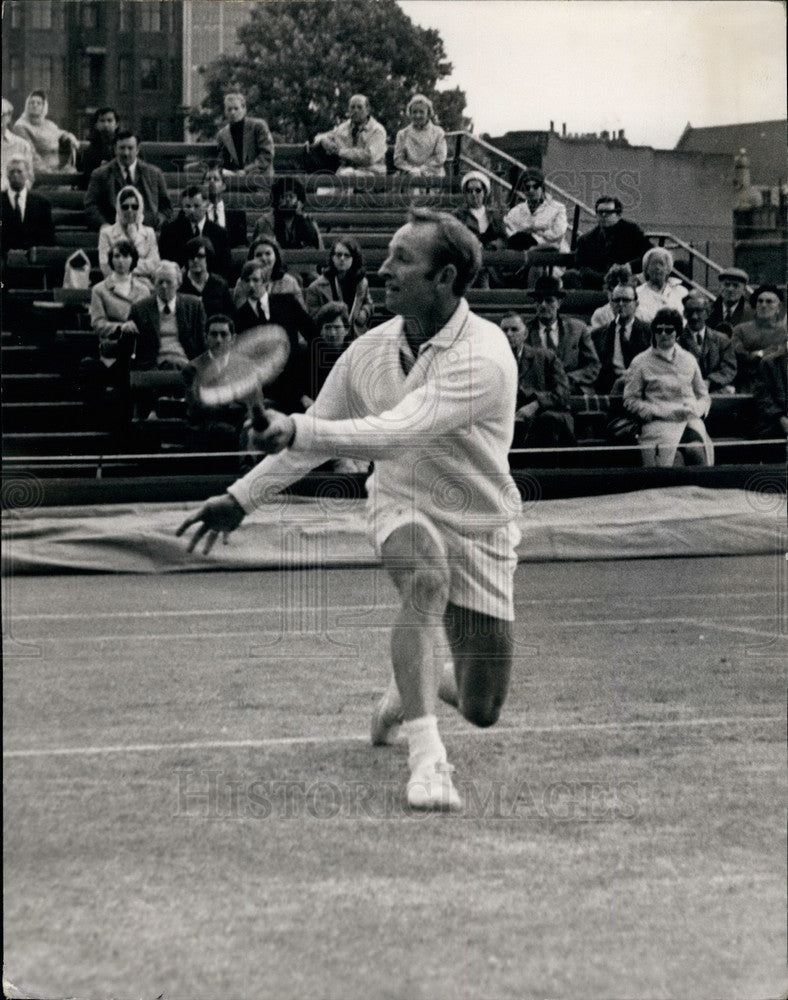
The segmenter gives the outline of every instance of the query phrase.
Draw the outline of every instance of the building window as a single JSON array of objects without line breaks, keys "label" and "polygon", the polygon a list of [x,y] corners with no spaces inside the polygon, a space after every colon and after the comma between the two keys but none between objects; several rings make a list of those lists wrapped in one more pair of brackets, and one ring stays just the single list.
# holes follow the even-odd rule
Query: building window
[{"label": "building window", "polygon": [[132,30],[132,7],[129,0],[120,0],[119,5],[119,16],[118,27],[120,32]]},{"label": "building window", "polygon": [[29,4],[30,14],[30,27],[36,29],[48,30],[52,28],[52,5],[48,2],[41,2],[37,0]]},{"label": "building window", "polygon": [[10,4],[11,10],[11,22],[10,24],[11,28],[18,28],[22,27],[23,20],[22,11],[23,6],[21,0],[15,0]]},{"label": "building window", "polygon": [[161,32],[161,4],[156,0],[156,2],[146,2],[139,5],[139,30],[143,32]]},{"label": "building window", "polygon": [[23,65],[21,57],[12,55],[10,58],[9,70],[10,80],[10,89],[15,90],[23,89]]},{"label": "building window", "polygon": [[120,56],[118,63],[118,88],[120,92],[127,92],[132,90],[132,71],[133,65],[132,58],[128,56]]},{"label": "building window", "polygon": [[99,5],[94,2],[83,2],[80,9],[81,25],[85,29],[95,29],[99,27]]},{"label": "building window", "polygon": [[103,76],[104,56],[97,54],[88,54],[81,57],[80,62],[80,85],[84,90],[99,91],[103,89]]},{"label": "building window", "polygon": [[51,89],[53,85],[53,60],[51,56],[36,56],[31,59],[31,74],[35,88],[39,88],[47,91]]},{"label": "building window", "polygon": [[152,91],[161,89],[161,77],[162,71],[160,59],[150,58],[145,58],[140,60],[140,89]]}]

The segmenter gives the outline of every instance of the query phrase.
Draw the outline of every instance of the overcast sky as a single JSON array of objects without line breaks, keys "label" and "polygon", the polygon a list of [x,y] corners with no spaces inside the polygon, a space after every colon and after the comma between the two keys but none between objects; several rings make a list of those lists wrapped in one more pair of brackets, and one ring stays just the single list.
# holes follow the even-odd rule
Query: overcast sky
[{"label": "overcast sky", "polygon": [[786,117],[786,81],[785,16],[783,4],[772,0],[400,0],[400,5],[416,24],[438,29],[455,73],[438,87],[458,86],[465,90],[475,132],[496,135],[516,129],[547,129],[552,119],[558,132],[565,121],[568,133],[624,129],[631,143],[673,148],[688,121],[695,127]]}]

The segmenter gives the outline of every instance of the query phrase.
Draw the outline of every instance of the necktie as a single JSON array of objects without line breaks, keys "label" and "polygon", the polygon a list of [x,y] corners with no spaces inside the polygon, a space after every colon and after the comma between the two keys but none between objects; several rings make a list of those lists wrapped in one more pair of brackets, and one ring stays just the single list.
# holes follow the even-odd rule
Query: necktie
[{"label": "necktie", "polygon": [[133,181],[130,172],[130,171],[127,167],[124,173],[124,184],[128,185],[132,185]]},{"label": "necktie", "polygon": [[620,341],[622,345],[628,341],[627,332],[627,326],[625,321],[619,321],[619,333]]},{"label": "necktie", "polygon": [[165,303],[164,307],[163,308],[163,313],[166,315],[170,315],[172,310],[171,309],[169,303]]},{"label": "necktie", "polygon": [[699,351],[702,349],[703,343],[702,337],[700,333],[695,333],[695,340],[697,348]]},{"label": "necktie", "polygon": [[192,227],[192,237],[194,238],[199,237],[200,234],[198,226],[193,224]]},{"label": "necktie", "polygon": [[15,193],[14,198],[13,213],[16,220],[21,224],[23,220],[22,215],[20,203],[19,201],[20,197],[19,193]]}]

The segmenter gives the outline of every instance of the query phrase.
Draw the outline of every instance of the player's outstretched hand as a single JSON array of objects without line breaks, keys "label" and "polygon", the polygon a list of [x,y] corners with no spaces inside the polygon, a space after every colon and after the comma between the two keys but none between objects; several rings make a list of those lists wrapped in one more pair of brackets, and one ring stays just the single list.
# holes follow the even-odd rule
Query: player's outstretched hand
[{"label": "player's outstretched hand", "polygon": [[284,450],[291,444],[295,436],[295,424],[291,417],[271,409],[260,410],[256,405],[253,409],[252,424],[249,436],[249,443],[254,450],[268,454],[275,454]]},{"label": "player's outstretched hand", "polygon": [[205,537],[205,543],[202,554],[209,554],[220,532],[226,544],[228,534],[240,525],[245,515],[245,511],[230,494],[227,493],[209,498],[202,507],[183,522],[175,533],[179,537],[192,526],[199,523],[199,527],[192,536],[187,551],[192,552],[203,537]]}]

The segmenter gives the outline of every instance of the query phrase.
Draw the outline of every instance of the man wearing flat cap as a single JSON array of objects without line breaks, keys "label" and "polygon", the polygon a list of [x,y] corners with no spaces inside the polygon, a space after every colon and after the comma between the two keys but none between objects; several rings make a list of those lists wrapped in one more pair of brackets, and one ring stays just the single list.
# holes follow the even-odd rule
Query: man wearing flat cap
[{"label": "man wearing flat cap", "polygon": [[528,323],[526,342],[532,346],[554,351],[566,371],[573,396],[591,394],[601,369],[601,364],[588,326],[578,319],[559,315],[560,306],[565,294],[560,279],[552,275],[537,277],[531,296],[536,303],[536,317]]},{"label": "man wearing flat cap", "polygon": [[280,177],[275,180],[271,190],[272,212],[261,216],[256,225],[253,240],[263,236],[274,236],[282,249],[305,249],[309,248],[322,249],[323,245],[322,237],[316,225],[303,211],[306,195],[304,185],[295,177]]},{"label": "man wearing flat cap", "polygon": [[709,326],[731,336],[735,327],[754,318],[754,313],[747,300],[746,289],[749,279],[747,272],[734,266],[720,272],[718,277],[721,287],[721,292],[712,305],[707,321]]}]

